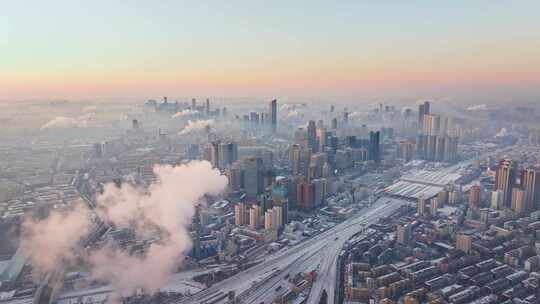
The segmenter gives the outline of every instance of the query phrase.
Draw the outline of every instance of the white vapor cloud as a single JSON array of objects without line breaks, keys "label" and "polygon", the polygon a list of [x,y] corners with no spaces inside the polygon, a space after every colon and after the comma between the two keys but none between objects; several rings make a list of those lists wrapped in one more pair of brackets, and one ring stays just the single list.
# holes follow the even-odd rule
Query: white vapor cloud
[{"label": "white vapor cloud", "polygon": [[30,255],[31,260],[34,267],[41,272],[48,272],[52,271],[63,262],[72,262],[79,250],[79,242],[89,231],[91,226],[90,213],[88,209],[81,203],[71,210],[57,211],[59,210],[52,211],[46,219],[38,220],[29,217],[25,219],[22,226],[23,236],[21,245]]},{"label": "white vapor cloud", "polygon": [[107,247],[91,255],[91,261],[94,275],[97,279],[109,281],[121,295],[129,295],[139,288],[151,291],[155,290],[164,284],[171,273],[183,261],[183,254],[191,248],[191,241],[188,229],[195,211],[195,206],[205,194],[217,194],[224,190],[228,179],[212,168],[210,163],[206,161],[195,161],[182,166],[175,167],[167,166],[154,166],[154,172],[158,178],[158,182],[150,186],[146,192],[142,192],[128,185],[119,188],[112,184],[107,185],[103,194],[98,199],[98,207],[102,215],[109,221],[121,228],[131,228],[139,236],[144,236],[150,230],[159,229],[161,237],[159,241],[152,244],[144,257],[129,256],[129,254],[118,249]]},{"label": "white vapor cloud", "polygon": [[[117,228],[127,228],[134,232],[138,239],[147,239],[150,235],[155,240],[143,254],[133,254],[121,248],[112,241],[99,248],[95,248],[86,254],[77,255],[78,259],[83,257],[90,266],[90,271],[94,279],[108,283],[112,286],[117,296],[128,296],[140,289],[152,293],[165,284],[171,275],[184,260],[192,245],[189,229],[197,204],[204,203],[202,199],[205,194],[216,195],[223,191],[227,184],[227,178],[205,161],[193,161],[185,165],[175,167],[158,165],[153,168],[158,180],[145,189],[140,189],[125,183],[120,188],[112,183],[105,185],[103,194],[98,196],[96,211],[104,221]],[[80,212],[76,210],[62,215],[51,214],[46,220],[36,222],[32,220],[25,223],[25,230],[28,237],[24,240],[31,253],[36,253],[31,259],[44,270],[49,271],[66,262],[72,261],[76,253],[83,250],[78,240],[90,233],[88,212]]]},{"label": "white vapor cloud", "polygon": [[177,134],[182,135],[187,134],[192,132],[201,130],[209,126],[214,124],[214,119],[209,119],[211,120],[200,120],[194,121],[190,120],[189,119],[187,125]]},{"label": "white vapor cloud", "polygon": [[82,124],[78,121],[76,119],[63,116],[59,116],[52,119],[43,125],[39,128],[43,130],[48,129],[63,129],[74,128],[78,128],[82,126]]},{"label": "white vapor cloud", "polygon": [[289,118],[294,118],[299,116],[299,112],[297,110],[293,110],[289,112],[288,111],[287,116]]},{"label": "white vapor cloud", "polygon": [[479,104],[471,106],[466,109],[468,111],[483,111],[488,110],[488,108],[486,104]]},{"label": "white vapor cloud", "polygon": [[82,128],[87,128],[90,121],[95,120],[96,115],[95,112],[90,111],[86,111],[84,114],[74,118],[62,116],[58,116],[52,119],[40,127],[41,130],[52,129],[59,129]]},{"label": "white vapor cloud", "polygon": [[199,113],[200,112],[196,111],[190,109],[186,109],[186,110],[179,111],[172,115],[172,118],[178,118],[195,115]]}]

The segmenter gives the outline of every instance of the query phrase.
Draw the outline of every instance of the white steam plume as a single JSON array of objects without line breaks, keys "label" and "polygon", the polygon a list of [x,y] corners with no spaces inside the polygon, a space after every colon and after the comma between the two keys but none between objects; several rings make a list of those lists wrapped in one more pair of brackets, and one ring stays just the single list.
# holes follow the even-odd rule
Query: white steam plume
[{"label": "white steam plume", "polygon": [[488,110],[488,108],[486,104],[479,104],[471,106],[466,109],[468,111],[483,111]]},{"label": "white steam plume", "polygon": [[80,124],[76,119],[62,116],[59,116],[52,119],[43,125],[42,125],[40,129],[44,130],[45,129],[59,129],[78,128],[82,126]]},{"label": "white steam plume", "polygon": [[90,232],[91,222],[90,211],[84,205],[80,204],[75,208],[68,211],[52,211],[46,219],[38,220],[29,217],[25,219],[22,226],[23,236],[21,245],[30,256],[33,267],[42,272],[50,272],[63,263],[73,261],[79,250],[79,241]]},{"label": "white steam plume", "polygon": [[128,295],[140,288],[149,291],[154,291],[165,283],[171,274],[182,261],[185,253],[191,246],[191,241],[188,229],[197,204],[205,194],[218,194],[226,188],[227,178],[212,168],[210,163],[205,161],[195,161],[179,167],[163,166],[155,166],[154,171],[158,179],[157,183],[150,186],[147,192],[142,192],[128,185],[119,188],[111,184],[107,185],[103,194],[98,197],[98,207],[103,216],[118,227],[133,229],[138,236],[144,236],[157,228],[160,232],[160,240],[152,244],[144,256],[131,256],[126,252],[110,247],[104,248],[91,255],[90,260],[93,266],[93,273],[96,279],[107,281],[113,285],[116,291],[122,295]]},{"label": "white steam plume", "polygon": [[172,115],[172,118],[180,118],[194,115],[199,114],[199,113],[200,112],[189,109],[184,110],[180,111]]},{"label": "white steam plume", "polygon": [[293,110],[289,112],[288,111],[287,116],[289,118],[294,118],[299,116],[299,112],[297,110]]},{"label": "white steam plume", "polygon": [[58,116],[52,119],[40,127],[41,130],[52,129],[59,129],[82,128],[87,128],[90,121],[94,120],[96,116],[94,112],[87,112],[79,117],[73,118],[62,116]]},{"label": "white steam plume", "polygon": [[139,289],[152,292],[164,285],[170,276],[183,261],[186,253],[191,247],[189,228],[196,206],[205,194],[218,194],[226,188],[227,178],[218,171],[212,168],[208,161],[194,161],[184,165],[175,167],[169,166],[155,166],[154,171],[158,181],[143,191],[126,184],[119,188],[113,184],[107,184],[102,195],[98,196],[96,212],[109,223],[119,228],[130,228],[140,240],[149,235],[155,235],[158,240],[151,244],[143,255],[135,255],[117,247],[112,242],[85,255],[77,254],[82,250],[80,240],[90,233],[91,222],[88,209],[76,209],[66,214],[52,213],[47,219],[40,221],[28,220],[24,225],[25,237],[22,242],[32,255],[32,263],[44,271],[50,271],[65,263],[73,262],[76,256],[88,259],[92,276],[96,279],[111,284],[118,295],[129,296]]},{"label": "white steam plume", "polygon": [[201,130],[209,126],[214,124],[214,120],[210,119],[211,120],[200,120],[194,121],[190,120],[189,119],[187,125],[177,134],[182,135],[187,134],[196,131]]}]

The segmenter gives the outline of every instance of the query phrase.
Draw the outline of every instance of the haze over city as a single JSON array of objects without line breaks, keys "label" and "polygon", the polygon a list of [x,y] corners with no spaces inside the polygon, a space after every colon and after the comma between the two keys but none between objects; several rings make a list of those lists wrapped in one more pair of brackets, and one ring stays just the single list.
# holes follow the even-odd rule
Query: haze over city
[{"label": "haze over city", "polygon": [[432,304],[533,304],[540,303],[540,36],[539,2],[530,1],[437,1],[375,2],[361,1],[229,2],[207,1],[58,1],[14,1],[3,4],[0,25],[0,280],[0,304],[333,304]]}]

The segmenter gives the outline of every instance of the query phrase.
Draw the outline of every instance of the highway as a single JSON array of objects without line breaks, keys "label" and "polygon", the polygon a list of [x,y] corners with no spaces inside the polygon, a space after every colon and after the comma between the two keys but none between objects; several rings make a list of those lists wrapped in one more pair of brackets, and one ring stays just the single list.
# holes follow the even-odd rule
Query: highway
[{"label": "highway", "polygon": [[[336,268],[337,258],[343,246],[349,238],[360,231],[363,227],[378,221],[381,217],[388,216],[406,202],[400,200],[384,197],[379,199],[370,207],[362,209],[357,215],[312,238],[306,240],[296,245],[266,256],[261,263],[215,284],[210,287],[180,301],[177,303],[225,303],[227,300],[225,296],[229,291],[234,291],[238,298],[240,303],[271,303],[277,295],[281,294],[290,286],[285,276],[303,272],[317,271],[317,278],[308,299],[308,303],[317,303],[323,289],[327,289],[330,304],[334,298],[334,288],[337,277]],[[107,294],[113,290],[108,286],[68,292],[64,292],[57,297],[58,303],[67,303],[84,295]],[[175,285],[181,286],[185,280],[188,280],[197,274],[205,273],[210,270],[203,271],[185,271],[174,275],[174,279],[163,290],[174,290]]]},{"label": "highway", "polygon": [[393,214],[400,206],[405,205],[404,201],[384,197],[379,199],[370,207],[363,209],[357,216],[345,221],[326,231],[293,247],[284,249],[266,257],[263,262],[231,277],[219,282],[205,290],[176,303],[223,303],[227,300],[213,302],[233,290],[238,297],[238,303],[271,303],[276,296],[288,288],[287,273],[291,276],[299,272],[309,272],[316,269],[318,274],[308,299],[308,303],[318,303],[322,290],[326,289],[328,296],[328,303],[334,303],[334,289],[337,277],[336,269],[338,256],[348,239],[362,230],[366,226],[376,222],[381,218]]}]

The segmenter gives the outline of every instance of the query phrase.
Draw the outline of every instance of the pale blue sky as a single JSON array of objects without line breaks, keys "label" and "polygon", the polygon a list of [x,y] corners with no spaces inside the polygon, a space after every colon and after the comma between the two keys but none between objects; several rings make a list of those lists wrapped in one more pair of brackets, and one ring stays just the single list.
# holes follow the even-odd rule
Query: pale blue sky
[{"label": "pale blue sky", "polygon": [[[88,93],[80,87],[89,85],[96,95],[131,95],[123,92],[135,86],[148,86],[149,91],[169,89],[177,84],[184,89],[195,87],[197,91],[238,95],[243,85],[250,94],[268,94],[277,86],[289,88],[284,92],[302,95],[311,86],[328,83],[328,89],[320,91],[330,95],[345,89],[354,91],[353,84],[340,85],[343,79],[368,86],[373,83],[394,88],[397,76],[408,70],[419,90],[434,84],[424,79],[437,80],[439,85],[460,78],[459,71],[465,67],[464,78],[471,77],[470,86],[463,86],[464,92],[475,86],[493,85],[496,79],[491,79],[492,73],[505,73],[510,87],[524,82],[531,94],[536,93],[532,88],[540,82],[540,1],[119,1],[5,1],[2,5],[3,14],[0,20],[0,85],[4,82],[9,97],[25,96],[24,84],[33,84],[43,94],[74,96]],[[309,76],[318,72],[328,75],[326,80]],[[296,84],[297,78],[306,78],[309,85]],[[369,79],[375,69],[380,75]],[[275,76],[256,77],[265,72]],[[287,76],[278,80],[279,74]],[[145,94],[138,91],[134,95]]]}]

